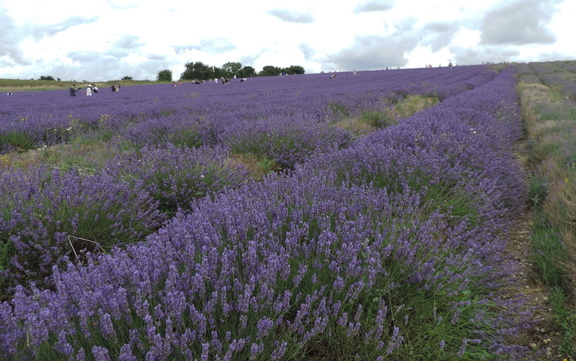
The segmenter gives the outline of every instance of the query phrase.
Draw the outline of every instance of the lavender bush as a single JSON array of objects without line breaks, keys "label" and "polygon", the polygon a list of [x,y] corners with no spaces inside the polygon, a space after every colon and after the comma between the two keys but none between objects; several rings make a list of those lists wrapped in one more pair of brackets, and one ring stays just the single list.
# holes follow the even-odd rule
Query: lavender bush
[{"label": "lavender bush", "polygon": [[115,243],[128,243],[142,240],[149,234],[159,227],[164,218],[157,209],[157,205],[144,188],[141,182],[127,183],[105,175],[81,175],[74,168],[66,172],[41,167],[33,171],[26,173],[19,171],[7,171],[0,173],[0,262],[3,280],[1,286],[4,295],[17,283],[25,284],[29,279],[41,284],[51,284],[47,278],[51,273],[54,266],[66,265],[67,259],[78,260],[84,251],[109,250]]},{"label": "lavender bush", "polygon": [[117,136],[121,139],[126,140],[137,147],[152,145],[160,145],[168,143],[184,147],[193,148],[201,146],[214,144],[212,137],[212,126],[209,122],[198,119],[191,119],[191,115],[172,115],[167,117],[163,117],[151,118],[122,129]]},{"label": "lavender bush", "polygon": [[271,116],[265,119],[253,121],[238,122],[226,128],[221,137],[222,143],[229,147],[232,153],[239,154],[249,153],[260,156],[273,162],[280,169],[292,169],[296,164],[301,163],[313,155],[345,147],[351,142],[351,135],[347,132],[328,123],[316,121],[305,115],[300,117]]},{"label": "lavender bush", "polygon": [[168,144],[162,147],[158,146],[144,147],[138,151],[115,158],[105,167],[107,173],[128,181],[142,182],[145,188],[155,201],[159,203],[158,209],[168,215],[173,215],[180,209],[188,210],[192,201],[222,190],[228,187],[236,187],[250,179],[248,172],[242,164],[236,163],[230,158],[229,150],[221,147],[179,148],[172,144]]}]

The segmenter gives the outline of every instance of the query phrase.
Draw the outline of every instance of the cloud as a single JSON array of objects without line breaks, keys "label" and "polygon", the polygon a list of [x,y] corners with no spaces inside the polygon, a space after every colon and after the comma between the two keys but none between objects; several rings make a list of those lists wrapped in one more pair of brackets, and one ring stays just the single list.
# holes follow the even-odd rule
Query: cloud
[{"label": "cloud", "polygon": [[203,48],[199,45],[190,45],[182,46],[177,45],[173,46],[173,48],[176,54],[184,53],[188,52],[192,50],[197,50],[199,51]]},{"label": "cloud", "polygon": [[217,54],[222,53],[236,49],[236,46],[227,38],[214,37],[216,38],[210,38],[201,40],[200,44],[201,46],[201,50],[206,53],[211,54]]},{"label": "cloud", "polygon": [[357,6],[354,11],[357,14],[363,12],[386,11],[393,9],[397,0],[370,0],[365,2],[358,5]]},{"label": "cloud", "polygon": [[9,67],[20,64],[21,65],[28,65],[32,62],[26,60],[21,50],[17,45],[23,38],[22,32],[18,28],[11,17],[7,14],[1,11],[0,12],[0,22],[2,25],[2,30],[0,33],[0,67]]},{"label": "cloud", "polygon": [[402,67],[408,63],[405,53],[409,52],[415,48],[418,43],[415,37],[411,35],[401,38],[393,35],[385,37],[373,35],[368,36],[357,36],[354,46],[327,57],[327,61],[333,63],[337,69],[349,70],[356,69],[363,69],[367,70],[382,69],[388,67]]},{"label": "cloud", "polygon": [[315,51],[313,47],[308,44],[300,44],[298,47],[304,56],[305,59],[308,60],[312,60],[314,56],[315,56],[317,52]]},{"label": "cloud", "polygon": [[423,36],[422,45],[426,46],[430,46],[433,51],[438,51],[444,47],[448,46],[451,42],[454,37],[454,35],[458,32],[459,26],[457,23],[451,22],[435,22],[426,24],[422,29],[424,33]]},{"label": "cloud", "polygon": [[116,47],[128,50],[131,49],[136,49],[146,44],[142,41],[141,41],[139,36],[135,35],[124,35],[119,38],[113,42],[113,46]]},{"label": "cloud", "polygon": [[520,51],[516,47],[496,46],[490,46],[488,47],[475,48],[467,47],[451,47],[451,50],[454,56],[454,62],[457,64],[466,64],[495,63],[499,63],[503,61],[508,61],[520,55]]},{"label": "cloud", "polygon": [[[125,56],[118,57],[108,54],[103,54],[98,52],[82,51],[70,53],[68,57],[58,64],[37,64],[46,69],[47,74],[31,74],[36,78],[42,75],[51,75],[56,76],[64,80],[83,81],[118,80],[124,76],[129,76],[135,79],[142,79],[155,80],[157,74],[160,70],[168,68],[167,63],[169,59],[163,55],[153,55],[145,56],[133,54],[129,54]],[[175,73],[176,77],[180,75]]]},{"label": "cloud", "polygon": [[314,18],[311,14],[307,13],[301,13],[289,10],[284,10],[277,9],[268,11],[268,14],[272,15],[278,18],[283,21],[293,23],[310,23],[314,22]]},{"label": "cloud", "polygon": [[72,17],[60,22],[55,24],[45,25],[38,25],[32,28],[31,35],[36,39],[40,39],[44,37],[50,37],[65,31],[73,28],[77,26],[85,26],[97,22],[98,18],[94,17],[93,18],[77,17]]},{"label": "cloud", "polygon": [[481,44],[493,45],[504,44],[516,45],[535,44],[549,44],[554,43],[556,39],[550,30],[546,28],[546,23],[550,21],[553,13],[553,5],[557,1],[524,0],[520,0],[487,13],[483,20],[481,27],[482,33],[481,40]]}]

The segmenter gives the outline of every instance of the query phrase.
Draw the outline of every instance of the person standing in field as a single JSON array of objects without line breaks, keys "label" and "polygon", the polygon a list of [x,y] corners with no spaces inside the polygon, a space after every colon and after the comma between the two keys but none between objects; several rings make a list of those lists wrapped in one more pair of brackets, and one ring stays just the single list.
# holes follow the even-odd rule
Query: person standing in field
[{"label": "person standing in field", "polygon": [[75,95],[76,97],[76,92],[80,90],[81,89],[76,89],[76,85],[75,84],[71,84],[73,85],[69,88],[70,96],[74,97]]}]

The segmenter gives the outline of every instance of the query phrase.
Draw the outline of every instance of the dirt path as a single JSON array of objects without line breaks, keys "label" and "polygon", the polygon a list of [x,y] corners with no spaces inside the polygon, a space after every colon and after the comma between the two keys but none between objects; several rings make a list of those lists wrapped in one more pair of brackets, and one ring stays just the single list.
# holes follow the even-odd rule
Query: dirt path
[{"label": "dirt path", "polygon": [[[526,298],[525,309],[531,312],[536,325],[532,328],[521,332],[517,339],[516,343],[526,346],[538,354],[536,360],[541,361],[563,360],[558,351],[560,344],[560,336],[553,320],[553,313],[549,303],[551,290],[538,279],[536,267],[530,262],[534,251],[531,242],[534,215],[529,209],[516,215],[508,235],[508,243],[506,249],[506,254],[519,265],[515,276],[515,282],[513,287],[504,291],[512,297],[522,295]],[[524,145],[520,144],[518,148],[517,157],[522,167],[527,171],[527,163],[523,153]]]},{"label": "dirt path", "polygon": [[523,331],[516,342],[528,347],[533,350],[538,352],[537,360],[545,361],[562,360],[558,352],[559,344],[559,335],[552,318],[552,311],[549,304],[550,290],[538,280],[535,266],[530,261],[532,250],[530,239],[532,228],[532,215],[529,211],[518,215],[510,232],[506,252],[514,260],[518,262],[519,268],[514,288],[505,291],[512,296],[520,294],[526,297],[526,310],[532,310],[533,320],[537,322],[532,329]]}]

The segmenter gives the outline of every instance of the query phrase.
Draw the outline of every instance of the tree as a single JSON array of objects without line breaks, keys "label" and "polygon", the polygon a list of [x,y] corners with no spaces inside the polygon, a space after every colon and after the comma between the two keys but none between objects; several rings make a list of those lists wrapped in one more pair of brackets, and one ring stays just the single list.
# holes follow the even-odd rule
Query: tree
[{"label": "tree", "polygon": [[252,77],[256,76],[256,69],[251,66],[244,66],[239,72],[239,77],[245,78]]},{"label": "tree", "polygon": [[181,74],[180,79],[187,80],[208,80],[213,78],[215,73],[214,68],[207,65],[201,62],[196,62],[194,63],[190,62],[185,65],[185,71]]},{"label": "tree", "polygon": [[133,78],[129,76],[125,76],[120,80],[128,81],[133,80]]},{"label": "tree", "polygon": [[239,73],[242,68],[242,64],[239,62],[228,62],[224,64],[223,64],[222,68],[227,75],[228,78],[231,78],[235,76],[239,76],[240,74]]},{"label": "tree", "polygon": [[212,68],[212,77],[215,78],[223,78],[221,77],[227,78],[229,77],[228,73],[221,68],[214,66]]},{"label": "tree", "polygon": [[276,76],[281,74],[282,71],[283,70],[278,67],[267,65],[268,66],[264,66],[262,70],[257,74],[260,76]]},{"label": "tree", "polygon": [[289,66],[291,67],[285,68],[282,70],[288,74],[305,74],[305,71],[303,67],[302,66],[294,65]]},{"label": "tree", "polygon": [[172,81],[172,71],[168,69],[166,69],[159,72],[158,73],[157,77],[157,81],[170,82]]},{"label": "tree", "polygon": [[50,76],[42,76],[41,75],[40,80],[44,80],[53,81],[55,80],[54,77]]}]

